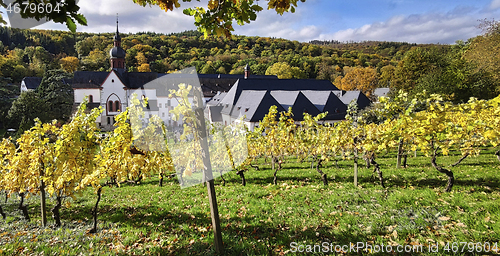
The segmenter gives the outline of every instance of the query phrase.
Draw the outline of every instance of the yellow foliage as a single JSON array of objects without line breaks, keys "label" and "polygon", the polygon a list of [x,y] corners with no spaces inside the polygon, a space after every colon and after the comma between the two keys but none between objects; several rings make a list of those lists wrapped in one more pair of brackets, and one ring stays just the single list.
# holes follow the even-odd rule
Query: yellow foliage
[{"label": "yellow foliage", "polygon": [[151,72],[151,70],[149,64],[145,63],[146,64],[142,64],[137,68],[138,72]]},{"label": "yellow foliage", "polygon": [[68,56],[70,57],[67,57],[60,59],[60,64],[62,69],[67,72],[69,73],[73,73],[74,72],[78,69],[79,65],[79,61],[78,58],[72,56]]}]

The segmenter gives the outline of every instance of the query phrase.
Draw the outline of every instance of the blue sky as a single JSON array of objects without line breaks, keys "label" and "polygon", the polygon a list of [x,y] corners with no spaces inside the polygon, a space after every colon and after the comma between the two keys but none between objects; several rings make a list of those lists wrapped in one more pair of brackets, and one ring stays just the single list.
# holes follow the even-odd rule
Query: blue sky
[{"label": "blue sky", "polygon": [[[365,40],[394,41],[416,43],[434,43],[451,44],[458,40],[466,40],[481,33],[477,26],[480,19],[493,19],[500,15],[500,0],[392,0],[306,0],[305,4],[299,1],[296,13],[281,16],[272,11],[267,10],[260,12],[255,22],[242,26],[235,25],[235,34],[258,36],[278,37],[305,42],[312,40],[363,41]],[[94,32],[111,32],[115,30],[115,22],[116,12],[120,17],[120,32],[129,33],[148,31],[152,31],[160,33],[168,33],[194,29],[193,18],[182,14],[182,8],[192,6],[196,4],[206,5],[206,0],[190,3],[182,3],[181,9],[166,13],[158,7],[143,7],[136,5],[130,0],[80,0],[81,12],[87,17],[89,26],[85,27],[79,26],[77,31]],[[52,23],[47,23],[36,28],[66,30],[65,26]],[[261,0],[260,5],[266,2]]]}]

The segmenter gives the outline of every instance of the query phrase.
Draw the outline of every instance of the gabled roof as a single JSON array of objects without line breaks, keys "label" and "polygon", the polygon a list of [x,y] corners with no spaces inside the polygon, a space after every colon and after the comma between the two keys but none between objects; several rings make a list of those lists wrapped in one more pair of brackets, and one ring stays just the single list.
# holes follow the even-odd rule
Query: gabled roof
[{"label": "gabled roof", "polygon": [[[273,105],[277,107],[278,112],[286,111],[285,110],[268,91],[260,90],[261,91],[246,90],[242,92],[241,96],[238,101],[232,109],[231,117],[238,118],[245,116],[244,120],[250,122],[257,122],[263,119],[265,115],[269,112],[269,108]],[[226,108],[225,105],[221,107]]]},{"label": "gabled roof", "polygon": [[188,84],[195,86],[199,85],[199,80],[197,76],[193,74],[158,74],[158,78],[150,81],[144,85],[144,89],[156,89],[156,95],[159,97],[166,97],[170,94],[170,90],[177,90],[179,84],[183,83]]},{"label": "gabled roof", "polygon": [[307,90],[303,90],[302,92],[314,105],[319,111],[323,111],[324,108],[328,99],[330,96],[331,91],[317,91]]},{"label": "gabled roof", "polygon": [[326,80],[304,79],[238,79],[238,80],[228,92],[228,93],[221,103],[226,104],[234,105],[238,100],[242,91],[247,90],[267,90],[274,91],[278,90],[289,91],[312,90],[321,90],[325,91],[330,90],[338,90],[330,81]]},{"label": "gabled roof", "polygon": [[334,91],[331,91],[329,95],[328,99],[324,107],[323,112],[328,112],[326,116],[323,120],[344,120],[347,113],[347,107],[340,99]]},{"label": "gabled roof", "polygon": [[304,112],[305,112],[313,116],[315,116],[321,113],[315,105],[300,91],[282,91],[276,90],[278,91],[271,91],[270,93],[283,108],[287,111],[291,106],[294,120],[299,121],[303,120],[303,116]]},{"label": "gabled roof", "polygon": [[[225,92],[229,91],[234,84],[239,80],[237,79],[243,79],[244,75],[219,74],[197,74],[198,80],[201,87],[203,91],[204,97],[211,97],[215,96],[219,92]],[[277,76],[261,75],[251,75],[249,79],[278,79]],[[173,79],[173,74],[162,74],[158,74],[158,77],[162,77],[168,75]],[[179,81],[174,81],[177,83],[183,82],[179,77]]]},{"label": "gabled roof", "polygon": [[119,77],[126,87],[130,89],[139,89],[144,87],[144,85],[158,78],[158,73],[152,72],[125,72],[121,73],[115,72]]},{"label": "gabled roof", "polygon": [[310,90],[301,92],[317,107],[319,111],[324,112],[328,112],[326,117],[322,120],[341,120],[345,119],[345,117],[347,110],[347,106],[340,100],[338,95],[342,95],[342,91],[313,91]]},{"label": "gabled roof", "polygon": [[[191,81],[189,77],[187,81],[190,81],[196,84],[200,84],[202,88],[204,97],[212,97],[219,92],[227,92],[239,79],[243,79],[244,75],[210,74],[197,74],[196,80]],[[186,82],[185,75],[177,77],[173,74],[169,74],[152,72],[117,72],[113,70],[113,71],[128,89],[152,88],[153,84],[144,87],[147,83],[151,82],[158,78],[161,78],[168,75],[168,81],[176,85],[183,82]],[[101,86],[111,72],[87,71],[75,71],[71,86],[76,89],[81,88],[101,88]],[[160,86],[160,82],[164,82],[167,80],[161,80],[153,85],[158,87],[157,96],[162,97],[167,97],[170,92],[165,85]],[[251,75],[248,80],[278,80],[276,76],[269,76]]]},{"label": "gabled roof", "polygon": [[42,78],[40,77],[24,77],[22,81],[26,86],[27,89],[33,90],[37,89],[41,82]]},{"label": "gabled roof", "polygon": [[105,81],[109,74],[109,72],[89,71],[76,71],[71,82],[73,88],[77,89],[78,88],[97,88],[95,89],[101,88],[102,83]]},{"label": "gabled roof", "polygon": [[353,99],[358,105],[358,109],[360,110],[365,108],[371,104],[371,102],[368,98],[368,97],[364,95],[361,91],[346,91],[345,93],[340,99],[344,104],[348,106]]}]

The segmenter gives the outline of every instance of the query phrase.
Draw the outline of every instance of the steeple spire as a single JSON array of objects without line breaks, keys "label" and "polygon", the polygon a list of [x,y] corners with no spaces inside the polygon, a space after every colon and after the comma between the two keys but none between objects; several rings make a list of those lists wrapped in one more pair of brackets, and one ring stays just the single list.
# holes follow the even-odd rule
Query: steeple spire
[{"label": "steeple spire", "polygon": [[116,32],[114,38],[114,46],[110,51],[110,57],[111,67],[112,69],[120,72],[124,72],[126,70],[125,67],[125,57],[126,53],[121,47],[121,38],[119,34],[118,25],[118,15],[117,13],[116,24],[117,25]]},{"label": "steeple spire", "polygon": [[120,46],[121,38],[119,34],[118,25],[118,14],[117,12],[116,21],[116,32],[114,38],[114,46],[120,47],[118,46]]}]

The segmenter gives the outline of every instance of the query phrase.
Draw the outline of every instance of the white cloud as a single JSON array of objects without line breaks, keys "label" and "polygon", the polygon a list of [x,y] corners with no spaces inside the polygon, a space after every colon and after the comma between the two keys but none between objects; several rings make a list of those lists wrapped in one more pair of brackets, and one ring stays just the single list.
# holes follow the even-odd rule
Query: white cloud
[{"label": "white cloud", "polygon": [[496,10],[500,8],[500,0],[494,0],[490,3],[489,8],[491,10]]},{"label": "white cloud", "polygon": [[[475,36],[481,32],[476,28],[478,19],[494,17],[495,9],[500,9],[500,0],[493,0],[483,5],[479,12],[480,7],[458,6],[446,13],[430,13],[406,15],[395,15],[382,22],[375,22],[353,27],[344,26],[348,21],[335,13],[327,14],[323,13],[321,18],[311,19],[311,15],[319,12],[316,8],[325,6],[316,4],[316,0],[309,5],[301,5],[294,14],[286,13],[280,16],[273,10],[265,10],[259,13],[257,20],[243,26],[239,26],[234,22],[235,34],[251,36],[261,36],[283,38],[305,42],[316,39],[325,40],[354,41],[374,40],[387,41],[404,41],[414,43],[452,43],[460,39],[465,40]],[[143,7],[135,4],[130,0],[83,0],[79,2],[82,12],[87,18],[89,26],[78,26],[77,31],[102,33],[115,31],[115,15],[119,12],[120,32],[129,33],[152,31],[159,33],[170,33],[197,29],[194,25],[194,18],[183,14],[182,9],[195,6],[202,6],[206,5],[207,0],[195,1],[188,3],[181,2],[181,8],[166,12],[162,10],[157,6]],[[49,23],[36,28],[43,29],[67,29],[64,25]],[[386,0],[398,4],[404,0]],[[337,31],[341,25],[346,29]]]},{"label": "white cloud", "polygon": [[285,38],[290,40],[307,41],[318,37],[321,32],[317,26],[311,25],[298,26],[297,24],[304,18],[304,8],[302,9],[298,8],[296,12],[292,14],[290,13],[284,13],[283,15],[279,15],[273,10],[266,10],[259,13],[257,19],[249,24],[242,26],[235,25],[235,34],[251,36],[273,37],[280,38]]},{"label": "white cloud", "polygon": [[384,22],[378,22],[365,25],[359,28],[353,28],[340,31],[330,34],[321,34],[319,38],[323,40],[356,41],[374,40],[375,41],[401,41],[415,43],[453,43],[458,39],[464,40],[476,36],[479,32],[476,26],[478,21],[475,17],[467,15],[456,15],[451,13],[445,14],[433,13],[431,14],[417,14],[405,16],[395,16]]},{"label": "white cloud", "polygon": [[[87,18],[88,26],[81,26],[77,24],[77,31],[82,32],[101,33],[112,32],[116,30],[116,15],[118,12],[119,18],[119,30],[123,33],[132,33],[149,31],[159,33],[164,33],[181,32],[187,30],[195,30],[194,22],[194,18],[183,14],[182,9],[190,7],[194,5],[193,3],[182,3],[181,8],[166,12],[162,10],[157,6],[145,7],[135,4],[130,0],[108,0],[104,1],[98,0],[86,0],[79,2],[81,13]],[[68,30],[65,26],[51,22],[44,25],[37,27],[37,29],[59,29]]]}]

